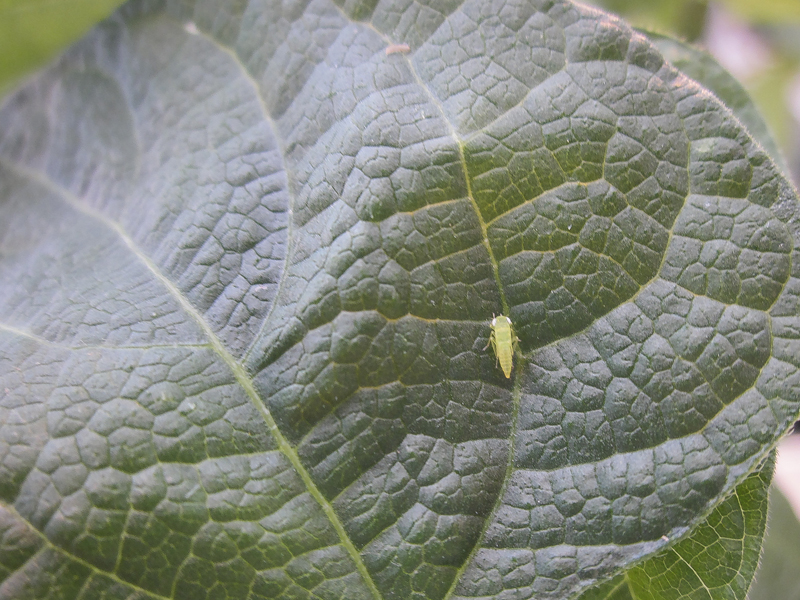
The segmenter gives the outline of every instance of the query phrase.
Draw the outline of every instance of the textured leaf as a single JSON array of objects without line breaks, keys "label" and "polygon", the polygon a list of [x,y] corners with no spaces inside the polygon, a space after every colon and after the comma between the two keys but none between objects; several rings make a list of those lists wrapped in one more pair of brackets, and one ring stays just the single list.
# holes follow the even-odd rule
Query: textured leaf
[{"label": "textured leaf", "polygon": [[[563,598],[614,576],[688,533],[758,466],[798,413],[800,281],[794,257],[799,199],[762,149],[717,99],[668,65],[646,38],[601,12],[565,2],[252,2],[140,2],[131,4],[7,102],[0,112],[0,391],[0,486],[4,597],[57,598]],[[509,314],[522,341],[513,377],[507,381],[485,347],[492,313]],[[385,52],[391,43],[408,44],[409,52]]]},{"label": "textured leaf", "polygon": [[683,598],[712,599],[743,599],[746,595],[758,563],[767,518],[768,492],[774,469],[774,454],[762,468],[752,474],[739,485],[732,494],[713,510],[708,519],[694,530],[691,536],[613,579],[581,595],[580,600],[675,600]]},{"label": "textured leaf", "polygon": [[749,132],[765,149],[785,174],[790,173],[777,143],[773,138],[766,123],[745,88],[708,53],[689,44],[661,34],[647,31],[643,32],[656,46],[666,59],[679,69],[715,93],[743,124]]},{"label": "textured leaf", "polygon": [[[690,597],[722,599],[745,598],[754,575],[766,526],[766,505],[775,457],[758,471],[749,476],[728,499],[714,509],[707,521],[695,529],[691,537],[637,565],[628,572],[591,589],[581,595],[580,600],[660,599]],[[669,61],[714,92],[746,127],[763,147],[777,154],[777,145],[751,99],[742,86],[707,53],[679,40],[651,32],[642,32],[654,43]],[[715,547],[717,556],[725,556],[720,568],[703,568],[708,556],[713,556]],[[779,155],[772,154],[785,173],[785,165]]]}]

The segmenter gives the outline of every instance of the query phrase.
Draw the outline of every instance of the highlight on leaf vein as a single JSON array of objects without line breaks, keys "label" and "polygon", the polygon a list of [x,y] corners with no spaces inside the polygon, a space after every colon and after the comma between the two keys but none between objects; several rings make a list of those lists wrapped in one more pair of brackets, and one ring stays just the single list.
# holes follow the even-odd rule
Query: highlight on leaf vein
[{"label": "highlight on leaf vein", "polygon": [[491,324],[491,330],[488,342],[484,349],[491,345],[502,370],[506,378],[510,378],[513,367],[513,358],[514,348],[518,339],[514,332],[513,325],[510,319],[503,315],[498,315],[493,317]]}]

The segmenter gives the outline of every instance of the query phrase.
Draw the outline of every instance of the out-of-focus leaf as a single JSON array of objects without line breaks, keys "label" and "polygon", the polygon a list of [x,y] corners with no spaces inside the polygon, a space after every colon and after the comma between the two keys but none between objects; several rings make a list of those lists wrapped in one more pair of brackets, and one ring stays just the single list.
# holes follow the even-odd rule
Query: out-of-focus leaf
[{"label": "out-of-focus leaf", "polygon": [[791,506],[779,489],[773,486],[770,495],[770,501],[767,533],[764,540],[761,564],[752,587],[748,596],[749,600],[800,600],[800,585],[798,585],[798,565],[800,565],[800,524]]},{"label": "out-of-focus leaf", "polygon": [[622,16],[636,26],[651,30],[668,31],[688,40],[696,40],[702,35],[706,19],[707,9],[707,2],[703,0],[594,0],[590,3]]},{"label": "out-of-focus leaf", "polygon": [[59,51],[82,36],[96,23],[109,15],[124,0],[0,0],[0,98],[23,76],[48,61]]},{"label": "out-of-focus leaf", "polygon": [[760,111],[775,132],[776,140],[784,147],[790,148],[795,144],[798,130],[797,122],[793,118],[788,103],[790,88],[794,79],[799,75],[800,62],[796,59],[782,57],[777,59],[771,68],[760,74],[747,83],[754,99],[757,103]]},{"label": "out-of-focus leaf", "polygon": [[732,11],[748,21],[756,23],[773,23],[800,22],[800,3],[795,0],[722,0],[723,4]]}]

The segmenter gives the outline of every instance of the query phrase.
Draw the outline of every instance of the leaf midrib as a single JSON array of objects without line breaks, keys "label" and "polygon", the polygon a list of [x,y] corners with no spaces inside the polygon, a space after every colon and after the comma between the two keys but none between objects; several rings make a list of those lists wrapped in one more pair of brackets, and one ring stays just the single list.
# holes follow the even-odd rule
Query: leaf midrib
[{"label": "leaf midrib", "polygon": [[[230,367],[239,382],[239,370],[244,382],[242,386],[257,409],[261,413],[281,450],[289,459],[311,494],[322,507],[354,561],[367,586],[376,598],[381,600],[382,596],[332,506],[321,494],[293,448],[282,434],[268,409],[258,394],[245,370],[228,352],[199,316],[195,316],[194,308],[186,301],[193,317],[197,318],[204,332],[208,329],[208,335],[220,355]],[[409,70],[420,89],[424,90],[433,106],[437,108],[457,148],[467,195],[481,228],[482,242],[488,254],[503,311],[508,315],[509,307],[499,273],[499,266],[488,239],[488,228],[473,193],[464,150],[464,141],[457,133],[437,98],[420,78],[409,58],[403,58],[409,62]],[[444,596],[444,600],[451,598],[464,572],[471,563],[502,500],[513,470],[513,462],[515,437],[513,432],[509,439],[509,449],[506,471],[494,505],[484,521],[480,534],[473,547],[458,569],[450,587]],[[280,149],[284,149],[283,141],[266,104],[257,81],[249,72],[234,49],[224,45],[200,28],[199,33],[229,56],[238,67],[242,75],[251,85],[262,109],[265,120],[269,123]],[[291,214],[294,196],[290,194],[288,210],[287,246],[284,267],[273,304],[265,317],[265,323],[275,307],[286,277],[286,270],[293,243]],[[513,405],[510,430],[515,431],[519,411],[521,388],[520,378],[516,378],[513,385],[512,394]],[[370,29],[389,46],[393,42],[386,35],[374,28],[370,22],[358,23]],[[354,23],[337,4],[333,5],[346,22]],[[525,360],[521,352],[516,352],[518,369]],[[288,186],[290,177],[289,170],[284,168]],[[180,294],[179,290],[175,289],[179,301],[185,300]],[[252,346],[245,355],[250,353]]]},{"label": "leaf midrib", "polygon": [[[360,556],[333,508],[318,489],[293,447],[281,432],[265,403],[257,392],[253,380],[243,365],[228,350],[207,322],[181,291],[136,244],[120,225],[97,211],[88,207],[78,198],[49,178],[46,174],[15,164],[13,168],[53,191],[73,208],[106,226],[118,236],[133,254],[170,293],[184,312],[194,320],[209,341],[210,346],[231,371],[236,381],[244,390],[250,401],[262,417],[282,454],[287,458],[303,482],[307,490],[320,506],[339,537],[341,543],[350,555],[366,586],[377,600],[382,597]],[[457,148],[468,197],[481,227],[482,242],[487,251],[504,313],[508,314],[509,308],[499,274],[499,266],[489,243],[487,232],[488,227],[473,194],[464,151],[464,141],[456,132],[438,100],[421,80],[411,61],[407,57],[412,74],[420,88],[426,92],[429,100],[439,111]],[[501,502],[513,468],[514,444],[515,437],[513,432],[509,439],[509,451],[506,472],[494,506],[486,518],[481,534],[467,557],[459,568],[445,598],[451,598],[463,574],[479,549],[487,527]],[[261,106],[265,120],[269,123],[283,157],[281,139],[266,106],[257,82],[249,73],[236,53],[205,32],[201,32],[203,37],[231,57],[246,81],[250,83]],[[276,295],[277,300],[285,280],[286,268],[293,244],[291,212],[294,195],[289,194],[287,246],[281,277]],[[520,382],[518,377],[512,390],[513,406],[511,432],[515,431],[520,399]],[[659,268],[648,282],[639,286],[639,290],[629,301],[639,295],[651,281],[659,277],[667,253],[664,252]],[[277,302],[273,303],[263,321],[266,323]],[[388,43],[387,37],[373,28],[374,32]],[[284,168],[288,183],[290,172]],[[669,235],[671,240],[673,230],[669,228]],[[370,23],[359,23],[370,28]],[[122,580],[125,585],[136,586]],[[36,533],[46,539],[41,531]],[[353,21],[344,15],[348,23]],[[161,597],[148,590],[151,595]]]},{"label": "leaf midrib", "polygon": [[280,451],[289,461],[303,482],[308,492],[320,506],[337,534],[341,543],[353,560],[356,568],[374,597],[380,600],[382,596],[371,578],[361,557],[331,505],[325,498],[303,465],[297,453],[283,434],[256,389],[252,379],[242,364],[235,359],[200,313],[169,278],[165,276],[148,256],[140,250],[134,241],[120,225],[99,212],[85,205],[79,198],[44,174],[19,164],[9,162],[0,158],[0,161],[30,180],[35,182],[64,200],[70,207],[96,221],[114,232],[130,251],[171,295],[186,314],[195,321],[208,340],[211,347],[230,370],[236,382],[245,392],[249,400],[264,420]]}]

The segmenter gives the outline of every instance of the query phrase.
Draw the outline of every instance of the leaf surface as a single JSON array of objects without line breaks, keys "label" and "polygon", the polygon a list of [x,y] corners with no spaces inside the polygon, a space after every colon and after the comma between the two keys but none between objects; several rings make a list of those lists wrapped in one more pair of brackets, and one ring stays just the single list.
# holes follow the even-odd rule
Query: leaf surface
[{"label": "leaf surface", "polygon": [[[599,11],[566,2],[279,3],[133,2],[5,103],[0,113],[0,391],[0,488],[5,566],[0,595],[15,598],[460,598],[563,598],[603,581],[687,534],[758,466],[798,413],[797,195],[762,149],[717,99],[669,65],[645,37]],[[509,315],[521,340],[513,377],[507,381],[485,348],[492,313]],[[389,44],[408,44],[409,52],[385,52]]]},{"label": "leaf surface", "polygon": [[729,108],[751,134],[764,148],[784,174],[789,173],[788,167],[776,141],[771,134],[768,126],[759,112],[753,100],[744,87],[707,52],[699,48],[668,36],[648,31],[642,31],[656,46],[666,59],[685,74],[691,77],[716,94],[721,101]]},{"label": "leaf surface", "polygon": [[673,600],[687,598],[731,600],[745,598],[758,565],[767,517],[770,483],[775,464],[773,454],[760,469],[750,475],[735,489],[733,493],[714,509],[704,523],[694,529],[691,535],[653,557],[634,566],[626,572],[582,594],[579,600]]}]

